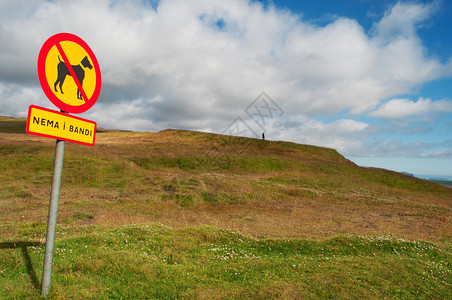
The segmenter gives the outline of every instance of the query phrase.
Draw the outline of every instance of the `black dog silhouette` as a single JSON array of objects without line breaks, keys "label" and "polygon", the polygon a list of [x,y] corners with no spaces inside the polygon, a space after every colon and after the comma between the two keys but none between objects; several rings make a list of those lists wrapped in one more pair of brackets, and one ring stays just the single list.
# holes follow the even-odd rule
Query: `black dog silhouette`
[{"label": "black dog silhouette", "polygon": [[[65,63],[61,61],[59,56],[58,55],[59,62],[57,66],[58,76],[56,81],[54,84],[54,88],[55,92],[58,92],[56,87],[58,83],[62,94],[64,94],[62,88],[62,86],[67,75],[71,76],[71,75]],[[81,62],[81,65],[72,65],[72,67],[79,81],[81,86],[83,86],[83,82],[85,75],[85,71],[83,67],[87,68],[92,69],[92,66],[87,56],[85,56]],[[78,99],[82,100],[82,96],[79,89],[77,91],[77,99]]]}]

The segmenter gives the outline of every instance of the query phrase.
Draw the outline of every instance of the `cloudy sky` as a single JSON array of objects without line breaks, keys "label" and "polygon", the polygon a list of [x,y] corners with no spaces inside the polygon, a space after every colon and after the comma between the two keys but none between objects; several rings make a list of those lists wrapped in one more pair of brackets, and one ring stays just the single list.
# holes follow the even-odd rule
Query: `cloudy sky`
[{"label": "cloudy sky", "polygon": [[52,35],[63,32],[76,34],[89,44],[96,56],[102,72],[102,89],[98,101],[91,109],[79,116],[97,122],[99,127],[143,131],[158,131],[168,128],[176,128],[259,137],[264,130],[268,140],[283,140],[335,148],[343,155],[361,165],[381,167],[423,175],[452,176],[452,5],[451,1],[335,0],[302,1],[194,0],[172,0],[126,1],[104,0],[54,1],[0,0],[0,115],[25,117],[30,104],[57,109],[45,96],[39,84],[37,73],[37,59],[41,46]]}]

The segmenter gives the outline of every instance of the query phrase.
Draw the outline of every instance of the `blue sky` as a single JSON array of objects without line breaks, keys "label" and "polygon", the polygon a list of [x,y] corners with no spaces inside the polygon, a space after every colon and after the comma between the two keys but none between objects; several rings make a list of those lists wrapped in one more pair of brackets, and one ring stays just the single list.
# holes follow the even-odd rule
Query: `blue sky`
[{"label": "blue sky", "polygon": [[178,128],[228,134],[238,134],[259,138],[263,130],[268,140],[284,140],[333,148],[360,165],[378,167],[428,176],[452,177],[452,17],[452,2],[443,0],[423,1],[364,0],[272,1],[225,0],[221,1],[203,0],[115,1],[111,0],[49,1],[2,0],[0,5],[0,115],[25,117],[30,104],[55,109],[40,88],[36,70],[37,55],[44,41],[55,33],[68,32],[78,35],[89,44],[99,60],[103,82],[101,94],[95,106],[80,116],[97,122],[100,127],[145,131],[158,131],[168,128]]}]

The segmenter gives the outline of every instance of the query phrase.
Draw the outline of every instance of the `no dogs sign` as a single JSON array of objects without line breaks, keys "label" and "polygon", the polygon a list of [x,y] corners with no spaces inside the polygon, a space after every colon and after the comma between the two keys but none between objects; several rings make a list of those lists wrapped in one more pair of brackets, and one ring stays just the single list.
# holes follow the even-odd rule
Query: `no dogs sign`
[{"label": "no dogs sign", "polygon": [[101,85],[101,75],[98,62],[94,54],[88,45],[78,36],[68,33],[59,33],[51,37],[45,42],[40,51],[38,58],[38,76],[42,87],[46,95],[52,103],[65,112],[72,113],[81,113],[86,111],[92,107],[97,100],[100,93]]},{"label": "no dogs sign", "polygon": [[29,108],[26,130],[27,133],[56,139],[55,156],[52,180],[47,229],[41,290],[41,297],[47,297],[50,290],[58,207],[65,145],[66,141],[92,146],[94,145],[97,123],[70,115],[68,113],[82,113],[91,108],[97,100],[101,86],[101,75],[98,62],[89,46],[80,37],[67,33],[61,33],[52,36],[43,44],[38,57],[38,77],[44,92],[51,102],[63,111],[59,112],[32,105]]},{"label": "no dogs sign", "polygon": [[97,123],[69,115],[69,113],[81,113],[86,111],[94,105],[99,95],[101,86],[101,75],[98,62],[91,49],[82,39],[75,35],[67,33],[59,33],[46,40],[41,49],[38,58],[38,76],[44,92],[51,102],[63,111],[62,113],[32,105],[30,107],[27,121],[26,132],[30,134],[47,137],[93,146],[95,141],[95,135]]}]

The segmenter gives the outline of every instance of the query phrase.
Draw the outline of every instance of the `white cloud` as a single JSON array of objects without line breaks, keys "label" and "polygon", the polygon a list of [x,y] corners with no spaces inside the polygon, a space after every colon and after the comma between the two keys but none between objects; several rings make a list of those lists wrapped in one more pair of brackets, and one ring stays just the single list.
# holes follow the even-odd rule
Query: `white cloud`
[{"label": "white cloud", "polygon": [[[14,1],[3,4],[1,35],[2,39],[0,80],[18,81],[25,77],[36,85],[35,69],[37,53],[45,38],[58,31],[68,31],[79,35],[91,45],[100,63],[104,81],[103,95],[100,100],[107,103],[131,102],[137,99],[158,97],[167,102],[167,106],[157,105],[160,114],[165,114],[169,106],[179,107],[184,111],[189,107],[203,108],[212,103],[208,112],[200,108],[200,113],[213,113],[222,121],[221,113],[230,114],[263,90],[277,99],[294,113],[334,113],[344,110],[359,113],[374,108],[382,99],[406,92],[423,82],[437,77],[442,67],[439,62],[424,55],[423,47],[415,33],[416,25],[431,14],[432,8],[426,5],[398,4],[375,26],[374,35],[369,37],[355,20],[340,18],[324,27],[317,27],[300,21],[298,16],[269,7],[266,11],[260,3],[241,0],[217,1],[198,1],[161,0],[156,8],[141,2],[83,1],[36,2],[21,12]],[[193,120],[208,116],[186,116]],[[392,38],[395,32],[403,33],[400,37]],[[183,117],[182,110],[176,117]],[[221,28],[216,25],[221,20]]]},{"label": "white cloud", "polygon": [[425,117],[432,113],[443,113],[452,112],[452,101],[448,100],[443,100],[433,101],[430,99],[425,99],[421,97],[417,101],[413,101],[408,99],[393,99],[382,105],[375,111],[370,114],[372,117],[376,117],[391,120],[400,120],[405,119],[412,116],[423,116]]},{"label": "white cloud", "polygon": [[[304,119],[300,120],[290,120],[296,126],[280,129],[278,136],[271,139],[292,140],[297,142],[315,145],[320,145],[326,147],[333,148],[346,155],[360,151],[364,145],[365,138],[369,134],[368,131],[370,129],[368,124],[349,119],[341,119],[330,123],[326,123],[312,119]],[[271,137],[271,133],[267,135]]]},{"label": "white cloud", "polygon": [[387,41],[387,42],[393,39],[397,39],[407,37],[415,37],[417,33],[417,27],[423,25],[422,22],[429,18],[435,11],[439,9],[440,1],[431,1],[433,2],[422,4],[417,4],[398,2],[392,8],[386,12],[384,16],[379,22],[375,24],[373,30],[375,35],[380,39]]},{"label": "white cloud", "polygon": [[[22,118],[27,117],[29,105],[32,104],[48,107],[52,105],[49,100],[48,102],[43,95],[40,88],[31,86],[31,87],[14,84],[9,83],[7,84],[0,82],[0,116],[13,116]],[[33,103],[29,100],[34,99]]]}]

